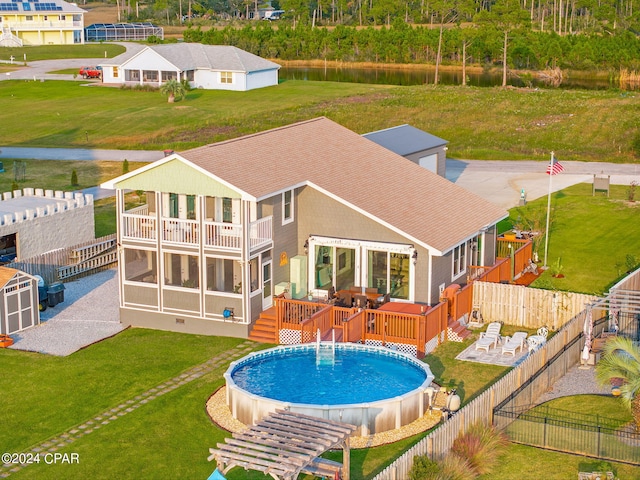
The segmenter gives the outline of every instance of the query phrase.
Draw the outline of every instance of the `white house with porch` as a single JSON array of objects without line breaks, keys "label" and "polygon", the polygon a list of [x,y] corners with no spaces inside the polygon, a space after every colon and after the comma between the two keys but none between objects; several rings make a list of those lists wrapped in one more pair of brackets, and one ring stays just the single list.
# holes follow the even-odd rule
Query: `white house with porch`
[{"label": "white house with porch", "polygon": [[180,43],[176,44],[154,45],[129,49],[123,54],[101,64],[103,71],[103,83],[151,85],[159,86],[170,80],[188,81],[192,88],[244,91],[270,86],[277,85],[279,65],[233,46],[213,45],[205,45],[193,43]]}]

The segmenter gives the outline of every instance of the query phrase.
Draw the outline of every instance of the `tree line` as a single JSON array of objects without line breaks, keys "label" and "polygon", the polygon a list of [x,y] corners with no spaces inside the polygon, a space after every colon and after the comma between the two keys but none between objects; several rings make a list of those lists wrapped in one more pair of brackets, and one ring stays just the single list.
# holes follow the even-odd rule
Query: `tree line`
[{"label": "tree line", "polygon": [[595,33],[576,35],[560,35],[556,32],[536,31],[516,23],[508,24],[488,20],[468,26],[454,24],[443,27],[411,26],[397,17],[389,26],[361,28],[341,25],[330,28],[301,24],[278,23],[277,28],[270,22],[253,22],[241,28],[230,26],[220,29],[189,28],[184,33],[184,41],[208,44],[232,45],[265,58],[288,60],[306,60],[323,59],[347,62],[364,62],[410,64],[447,64],[454,65],[473,64],[487,66],[501,65],[516,69],[543,70],[547,69],[598,70],[617,72],[621,69],[640,70],[640,42],[635,34],[625,30],[612,36]]}]

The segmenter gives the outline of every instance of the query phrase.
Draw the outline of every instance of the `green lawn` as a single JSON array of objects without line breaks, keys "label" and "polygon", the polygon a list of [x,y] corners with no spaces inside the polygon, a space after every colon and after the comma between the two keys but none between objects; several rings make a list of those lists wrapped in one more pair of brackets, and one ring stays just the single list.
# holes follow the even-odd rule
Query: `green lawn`
[{"label": "green lawn", "polygon": [[[572,478],[577,478],[577,471],[612,471],[622,480],[640,479],[640,467],[635,467],[619,463],[595,460],[579,455],[564,454],[511,443],[500,457],[499,465],[489,474],[478,477],[483,480],[495,479],[500,480],[536,480],[542,478],[554,480],[562,480]],[[555,399],[547,402],[543,406],[567,411],[571,414],[589,415],[592,419],[599,416],[608,418],[606,424],[621,425],[629,423],[632,419],[629,411],[620,405],[620,399],[609,396],[587,395],[577,395]],[[570,440],[574,443],[580,435],[574,434]],[[602,448],[612,447],[609,443]],[[512,428],[517,428],[517,421]],[[529,468],[522,468],[525,464]],[[530,461],[535,457],[535,462]]]},{"label": "green lawn", "polygon": [[[535,90],[441,86],[415,86],[405,87],[328,82],[284,81],[277,86],[244,92],[192,90],[183,101],[171,104],[157,91],[82,86],[80,82],[48,81],[44,82],[2,81],[0,85],[0,96],[6,105],[3,111],[3,128],[0,132],[0,145],[22,146],[157,149],[171,148],[178,151],[323,115],[358,133],[363,133],[407,123],[449,140],[449,157],[476,159],[546,159],[553,149],[561,159],[636,162],[633,141],[640,132],[636,120],[640,107],[633,95],[616,91]],[[38,111],[37,115],[23,114]]]},{"label": "green lawn", "polygon": [[[592,186],[588,184],[579,184],[563,190],[552,195],[552,209],[549,242],[548,265],[555,265],[559,257],[564,278],[555,278],[551,276],[551,270],[547,270],[532,286],[593,294],[602,294],[617,281],[640,264],[640,220],[640,202],[628,203],[628,186],[612,186],[610,198],[600,195],[592,196]],[[526,207],[518,207],[511,210],[509,220],[500,226],[503,230],[522,219],[538,217],[545,218],[547,201],[546,197],[528,203]],[[542,240],[539,253],[541,262],[544,255],[544,241]]]},{"label": "green lawn", "polygon": [[23,47],[3,47],[0,51],[0,59],[9,61],[12,55],[16,64],[23,65],[25,56],[26,55],[27,64],[31,61],[67,58],[94,58],[98,59],[111,58],[125,52],[126,49],[122,46],[117,44],[112,44],[94,43],[96,44],[74,45],[49,45],[34,47],[29,46]]},{"label": "green lawn", "polygon": [[[0,377],[17,379],[0,390],[0,402],[3,406],[5,427],[0,433],[0,442],[7,451],[23,451],[86,421],[212,357],[220,354],[244,341],[239,339],[190,335],[141,329],[130,329],[65,358],[10,350],[0,350]],[[52,466],[41,464],[23,469],[11,478],[131,478],[130,472],[136,472],[137,478],[206,478],[213,466],[206,461],[208,450],[228,434],[211,423],[203,407],[207,399],[223,382],[222,374],[228,365],[226,361],[223,366],[143,406],[65,447],[61,451],[80,453],[80,465]],[[507,369],[458,361],[453,358],[466,345],[450,343],[427,358],[438,380],[460,386],[465,401],[502,375]],[[370,478],[425,435],[421,434],[389,445],[352,452],[352,479]],[[267,478],[257,473],[248,474],[241,469],[235,469],[229,475],[230,480]],[[328,455],[339,460],[341,453],[333,452]],[[255,343],[256,350],[265,347]]]}]

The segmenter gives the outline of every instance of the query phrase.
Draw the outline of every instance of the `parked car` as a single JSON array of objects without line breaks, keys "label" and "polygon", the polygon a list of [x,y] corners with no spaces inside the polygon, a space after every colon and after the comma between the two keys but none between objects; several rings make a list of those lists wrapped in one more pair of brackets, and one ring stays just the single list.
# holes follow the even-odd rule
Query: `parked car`
[{"label": "parked car", "polygon": [[91,66],[84,66],[80,68],[79,73],[83,78],[101,78],[102,74],[102,70],[101,67]]}]

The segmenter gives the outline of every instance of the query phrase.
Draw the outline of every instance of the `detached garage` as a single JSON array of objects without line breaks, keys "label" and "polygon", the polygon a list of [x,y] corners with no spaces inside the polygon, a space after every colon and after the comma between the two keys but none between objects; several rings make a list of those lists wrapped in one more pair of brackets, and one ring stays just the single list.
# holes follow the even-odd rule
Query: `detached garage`
[{"label": "detached garage", "polygon": [[362,136],[410,160],[424,168],[446,178],[446,154],[448,141],[409,125],[404,124],[399,126],[365,134]]},{"label": "detached garage", "polygon": [[0,334],[11,334],[16,333],[39,324],[40,322],[38,306],[38,280],[36,277],[15,269],[4,267],[0,267]]}]

